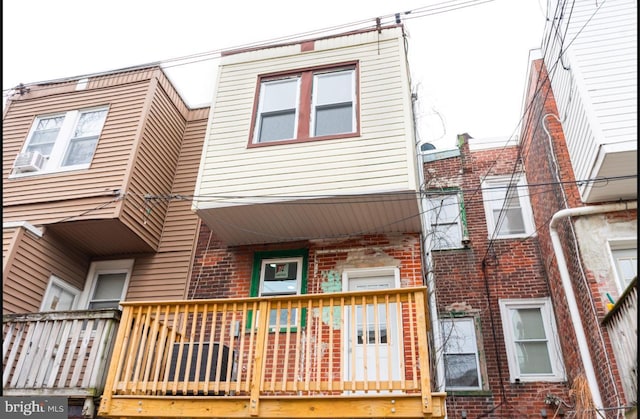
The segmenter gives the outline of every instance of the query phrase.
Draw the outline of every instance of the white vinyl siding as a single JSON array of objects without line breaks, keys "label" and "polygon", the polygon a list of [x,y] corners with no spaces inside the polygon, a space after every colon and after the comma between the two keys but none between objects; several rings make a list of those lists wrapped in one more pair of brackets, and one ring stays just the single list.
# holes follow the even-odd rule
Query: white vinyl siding
[{"label": "white vinyl siding", "polygon": [[[576,180],[636,173],[635,167],[637,148],[637,0],[625,0],[597,2],[586,0],[564,2],[565,8],[562,19],[550,19],[545,31],[564,34],[561,50],[560,38],[543,36],[548,45],[544,45],[547,70],[551,76],[551,82]],[[603,188],[587,183],[578,185],[584,201],[590,202],[589,194],[604,194]],[[556,2],[551,2],[550,14],[556,9]],[[622,153],[633,153],[623,161]],[[551,26],[551,22],[559,22],[561,27]],[[562,52],[562,61],[556,62]],[[605,189],[615,188],[615,183]]]},{"label": "white vinyl siding", "polygon": [[[392,36],[385,31],[379,36],[375,31],[331,40],[316,41],[314,52],[299,54],[299,48],[284,47],[229,56],[220,68],[217,90],[199,174],[195,195],[261,197],[266,195],[285,196],[331,195],[417,190],[417,161],[413,142],[410,95],[403,49],[403,42],[396,31]],[[354,61],[358,62],[359,120],[360,135],[349,138],[248,148],[258,75],[322,66],[337,65]],[[236,199],[197,202],[199,209],[238,204]],[[359,40],[355,46],[343,46],[348,41],[354,43]]]}]

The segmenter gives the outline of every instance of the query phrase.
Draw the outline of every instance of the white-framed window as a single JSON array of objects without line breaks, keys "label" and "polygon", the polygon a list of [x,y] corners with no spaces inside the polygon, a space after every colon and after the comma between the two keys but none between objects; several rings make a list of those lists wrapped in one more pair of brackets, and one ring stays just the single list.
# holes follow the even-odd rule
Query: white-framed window
[{"label": "white-framed window", "polygon": [[631,282],[637,275],[637,239],[622,239],[618,240],[610,240],[608,244],[614,270],[616,281],[616,285],[618,289],[619,293],[623,293]]},{"label": "white-framed window", "polygon": [[261,84],[260,93],[260,97],[258,109],[258,126],[256,132],[255,142],[261,143],[295,138],[297,131],[300,76],[276,80],[265,81]]},{"label": "white-framed window", "polygon": [[107,107],[100,107],[90,109],[74,110],[63,113],[36,117],[24,147],[21,153],[29,153],[36,152],[44,156],[44,163],[40,169],[19,174],[26,175],[71,170],[85,169],[90,166],[108,111]]},{"label": "white-framed window", "polygon": [[461,197],[458,192],[452,192],[443,194],[429,195],[425,201],[425,217],[428,233],[431,237],[432,248],[436,250],[461,248],[464,247],[463,242],[463,238],[466,230],[464,209],[462,205]]},{"label": "white-framed window", "polygon": [[333,71],[314,74],[312,98],[312,105],[310,133],[312,137],[351,133],[355,131],[355,72],[352,68],[347,70]]},{"label": "white-framed window", "polygon": [[499,301],[511,382],[554,381],[563,381],[565,377],[564,367],[562,362],[557,330],[553,316],[550,298],[539,298],[537,299],[505,299]]},{"label": "white-framed window", "polygon": [[90,309],[119,308],[119,303],[125,298],[133,266],[134,259],[127,259],[125,260],[117,260],[93,262],[90,268],[85,287],[80,304],[82,308]]},{"label": "white-framed window", "polygon": [[462,317],[460,318],[442,318],[441,321],[443,345],[443,352],[445,371],[445,381],[447,389],[464,390],[482,390],[481,368],[476,333],[475,318],[471,317]]},{"label": "white-framed window", "polygon": [[58,277],[52,276],[49,281],[40,309],[41,312],[54,311],[62,311],[71,310],[75,308],[81,292],[80,290]]},{"label": "white-framed window", "polygon": [[291,73],[261,76],[258,84],[259,92],[258,99],[255,109],[255,124],[253,128],[252,143],[259,144],[283,141],[303,141],[320,137],[331,138],[335,136],[355,133],[357,129],[356,105],[357,101],[356,76],[356,64],[344,64],[336,66],[299,70]]},{"label": "white-framed window", "polygon": [[489,237],[496,238],[516,238],[529,236],[535,232],[531,208],[524,174],[513,176],[495,176],[484,178],[482,182],[483,197]]}]

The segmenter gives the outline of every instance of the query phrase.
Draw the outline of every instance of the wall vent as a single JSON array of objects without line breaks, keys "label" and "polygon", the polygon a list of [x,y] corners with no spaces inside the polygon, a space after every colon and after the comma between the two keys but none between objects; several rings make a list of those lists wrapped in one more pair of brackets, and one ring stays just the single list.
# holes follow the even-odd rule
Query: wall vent
[{"label": "wall vent", "polygon": [[41,170],[43,168],[45,161],[45,157],[37,151],[33,151],[18,154],[14,163],[14,170],[18,173],[32,172]]}]

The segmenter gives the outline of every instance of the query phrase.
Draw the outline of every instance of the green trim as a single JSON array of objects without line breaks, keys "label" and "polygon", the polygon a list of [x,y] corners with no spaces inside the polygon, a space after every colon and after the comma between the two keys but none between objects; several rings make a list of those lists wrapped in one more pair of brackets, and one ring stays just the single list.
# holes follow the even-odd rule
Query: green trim
[{"label": "green trim", "polygon": [[469,234],[467,225],[467,221],[466,212],[463,196],[462,190],[458,190],[458,194],[460,211],[460,215],[462,230],[462,234],[463,238],[465,237],[469,237]]},{"label": "green trim", "polygon": [[[255,252],[254,256],[250,292],[250,297],[259,297],[260,282],[260,278],[262,263],[264,259],[291,258],[298,257],[302,258],[300,294],[307,294],[308,272],[308,256],[309,250],[305,248],[301,249],[282,250],[272,251],[263,251]],[[301,324],[305,324],[306,320],[306,310],[303,308],[301,316]],[[252,313],[249,313],[247,325],[249,329],[251,322],[251,317]],[[288,328],[281,328],[281,331],[286,331]],[[295,331],[296,327],[289,330]]]}]

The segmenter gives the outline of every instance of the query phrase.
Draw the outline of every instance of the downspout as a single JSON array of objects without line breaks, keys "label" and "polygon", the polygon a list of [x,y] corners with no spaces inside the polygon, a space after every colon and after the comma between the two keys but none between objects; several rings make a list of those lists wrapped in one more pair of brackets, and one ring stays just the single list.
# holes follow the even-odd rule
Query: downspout
[{"label": "downspout", "polygon": [[[435,284],[434,275],[431,269],[431,264],[429,263],[427,275],[427,284],[428,300],[435,353],[432,355],[435,356],[436,378],[435,382],[436,386],[435,392],[445,392],[445,372],[443,354],[444,350],[437,307],[435,292]],[[430,255],[428,259],[430,260]]]},{"label": "downspout", "polygon": [[568,217],[589,215],[628,210],[637,208],[637,201],[563,209],[555,213],[552,218],[549,227],[550,235],[564,291],[567,298],[567,302],[574,330],[576,335],[579,351],[582,359],[586,377],[596,409],[603,409],[603,404],[597,381],[593,364],[586,338],[581,317],[572,285],[568,268],[557,229],[559,221]]}]

